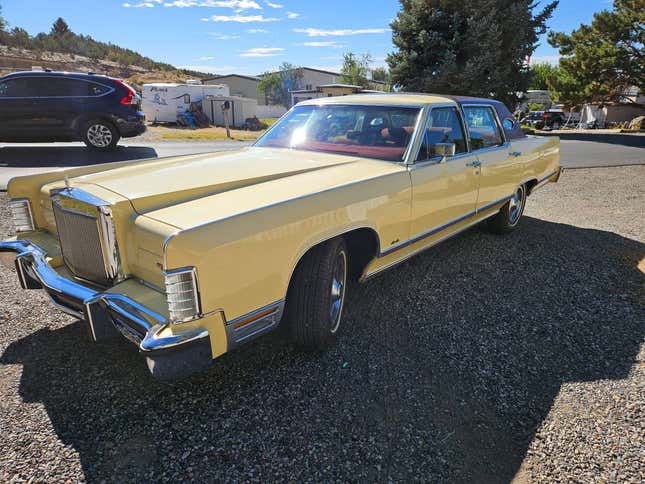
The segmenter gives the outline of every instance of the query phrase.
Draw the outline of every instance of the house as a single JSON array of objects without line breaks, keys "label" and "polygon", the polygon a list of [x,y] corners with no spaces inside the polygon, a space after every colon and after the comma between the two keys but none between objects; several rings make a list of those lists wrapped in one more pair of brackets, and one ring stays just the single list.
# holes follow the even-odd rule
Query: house
[{"label": "house", "polygon": [[300,89],[291,91],[291,104],[294,105],[300,102],[311,99],[315,99],[323,97],[342,96],[359,93],[363,91],[361,86],[337,83],[331,83],[317,86],[313,89]]},{"label": "house", "polygon": [[268,104],[264,95],[258,92],[258,85],[261,80],[260,77],[235,74],[230,74],[228,75],[220,75],[202,79],[202,84],[224,84],[228,86],[230,91],[230,95],[239,97],[256,99],[259,105],[264,105]]}]

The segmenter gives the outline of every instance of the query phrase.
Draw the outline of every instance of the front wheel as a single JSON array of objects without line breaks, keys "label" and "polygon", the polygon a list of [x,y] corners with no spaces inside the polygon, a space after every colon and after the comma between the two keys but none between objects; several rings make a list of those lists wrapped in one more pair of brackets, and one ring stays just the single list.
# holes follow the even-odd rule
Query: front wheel
[{"label": "front wheel", "polygon": [[109,122],[101,120],[95,119],[84,124],[82,130],[82,137],[84,142],[89,148],[102,151],[110,151],[115,149],[120,137],[119,133],[115,127]]},{"label": "front wheel", "polygon": [[488,226],[489,230],[495,233],[502,234],[508,233],[514,230],[518,225],[523,214],[526,202],[527,194],[525,185],[520,185],[515,191],[508,202],[504,205],[496,215],[488,220]]},{"label": "front wheel", "polygon": [[325,350],[335,342],[340,329],[345,299],[349,263],[346,244],[342,238],[336,238],[321,244],[310,250],[298,264],[289,287],[285,311],[285,318],[292,338],[296,344],[310,350]]}]

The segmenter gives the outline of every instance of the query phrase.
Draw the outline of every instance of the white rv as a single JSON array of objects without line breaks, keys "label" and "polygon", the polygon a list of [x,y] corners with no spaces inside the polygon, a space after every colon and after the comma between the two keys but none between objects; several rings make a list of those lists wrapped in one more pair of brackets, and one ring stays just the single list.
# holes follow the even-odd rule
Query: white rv
[{"label": "white rv", "polygon": [[143,85],[142,94],[142,110],[144,111],[147,121],[158,123],[173,123],[177,121],[177,116],[186,112],[189,108],[191,103],[201,101],[207,96],[228,96],[230,92],[228,85],[204,85],[188,84],[166,83],[152,83]]}]

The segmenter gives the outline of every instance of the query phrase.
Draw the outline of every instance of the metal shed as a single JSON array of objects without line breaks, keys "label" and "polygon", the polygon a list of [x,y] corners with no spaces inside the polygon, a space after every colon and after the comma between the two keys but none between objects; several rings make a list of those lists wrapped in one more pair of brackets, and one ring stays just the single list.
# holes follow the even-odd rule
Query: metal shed
[{"label": "metal shed", "polygon": [[205,114],[210,118],[212,124],[219,126],[224,126],[224,117],[222,107],[225,101],[229,101],[231,105],[229,113],[229,122],[231,127],[242,127],[246,119],[256,116],[258,103],[256,99],[233,96],[207,96],[205,99],[206,103],[204,107]]}]

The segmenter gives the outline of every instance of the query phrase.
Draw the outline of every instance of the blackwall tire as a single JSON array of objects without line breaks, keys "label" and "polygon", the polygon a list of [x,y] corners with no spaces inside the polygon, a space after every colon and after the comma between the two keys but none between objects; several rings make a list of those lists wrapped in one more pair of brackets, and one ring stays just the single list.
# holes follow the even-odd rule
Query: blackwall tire
[{"label": "blackwall tire", "polygon": [[285,318],[291,338],[297,345],[309,350],[325,350],[335,342],[341,328],[343,310],[345,302],[349,264],[347,246],[342,238],[336,238],[312,248],[299,263],[293,275],[288,292],[285,311]]}]

